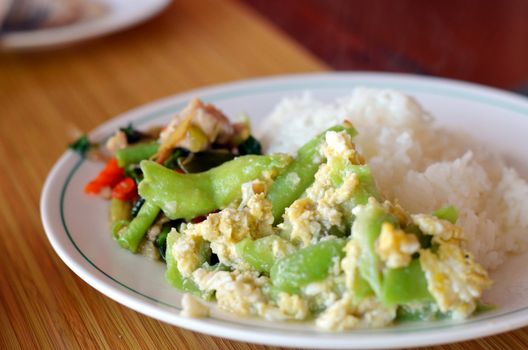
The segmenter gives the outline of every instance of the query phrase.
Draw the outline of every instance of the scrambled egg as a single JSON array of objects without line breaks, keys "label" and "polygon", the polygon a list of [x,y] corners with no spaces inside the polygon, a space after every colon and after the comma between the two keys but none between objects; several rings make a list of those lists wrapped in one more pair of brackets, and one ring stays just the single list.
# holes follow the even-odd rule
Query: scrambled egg
[{"label": "scrambled egg", "polygon": [[435,243],[448,242],[458,242],[462,239],[463,235],[462,228],[453,224],[448,221],[438,218],[432,215],[422,214],[414,214],[416,215],[411,215],[412,221],[419,227],[421,231],[429,235],[433,236],[433,240]]},{"label": "scrambled egg", "polygon": [[298,295],[292,295],[285,293],[280,293],[278,297],[278,306],[281,313],[296,320],[304,320],[309,314],[309,310],[307,301]]},{"label": "scrambled egg", "polygon": [[318,217],[315,204],[310,198],[303,198],[295,201],[291,206],[287,208],[284,215],[286,221],[280,227],[290,232],[290,239],[293,241],[300,241],[303,246],[308,246],[313,240],[318,238],[322,228],[320,223],[318,221]]},{"label": "scrambled egg", "polygon": [[433,243],[438,245],[437,251],[420,249],[420,262],[428,283],[428,289],[437,302],[440,311],[445,312],[452,311],[454,318],[465,318],[475,310],[477,301],[482,295],[483,291],[491,286],[491,282],[485,269],[474,261],[472,254],[463,250],[461,246],[462,234],[462,229],[454,224],[431,215],[421,214],[411,215],[413,221],[424,233],[432,236]]},{"label": "scrambled egg", "polygon": [[217,213],[213,213],[207,216],[206,220],[197,224],[188,224],[181,230],[184,237],[182,242],[192,251],[184,256],[180,248],[175,245],[173,249],[173,254],[177,261],[187,259],[190,254],[198,254],[198,245],[192,242],[202,239],[210,242],[210,247],[213,253],[217,254],[220,262],[229,266],[241,263],[235,250],[235,244],[246,238],[256,239],[273,234],[273,219],[270,202],[266,200],[264,193],[257,193],[251,195],[248,199],[246,205],[241,208],[235,208],[229,207]]},{"label": "scrambled egg", "polygon": [[272,246],[272,253],[273,255],[277,260],[286,256],[294,251],[295,251],[295,247],[290,243],[287,241],[283,239],[277,239],[273,241]]},{"label": "scrambled egg", "polygon": [[225,310],[239,315],[246,316],[253,315],[263,317],[272,320],[304,320],[309,314],[308,303],[298,295],[290,295],[286,293],[279,293],[277,305],[269,300],[264,291],[265,287],[270,286],[270,282],[268,278],[255,273],[246,271],[242,272],[236,271],[231,272],[223,271],[209,271],[200,267],[193,273],[193,277],[199,288],[204,291],[214,291],[216,296],[217,303],[219,307]]},{"label": "scrambled egg", "polygon": [[216,298],[218,306],[227,311],[246,316],[251,315],[263,315],[263,312],[267,306],[267,299],[261,288],[264,284],[269,283],[267,277],[259,277],[250,272],[244,272],[210,271],[200,268],[193,273],[193,279],[201,290],[206,291],[212,291],[216,292]]},{"label": "scrambled egg", "polygon": [[[242,185],[242,200],[217,213],[210,214],[202,223],[183,225],[173,246],[172,254],[182,275],[191,278],[201,291],[214,293],[218,306],[223,310],[246,316],[259,316],[271,320],[304,320],[314,317],[316,326],[328,330],[341,331],[359,327],[381,327],[390,324],[396,317],[397,306],[387,306],[372,292],[360,300],[352,294],[360,272],[358,268],[364,246],[354,237],[349,237],[343,249],[344,257],[336,256],[326,278],[303,286],[298,295],[283,292],[273,295],[273,287],[270,277],[253,270],[242,261],[235,250],[235,245],[246,238],[256,239],[275,234],[288,238],[274,240],[271,249],[275,259],[287,256],[294,251],[328,239],[337,239],[330,233],[333,228],[345,232],[347,215],[357,212],[343,204],[352,199],[360,185],[357,175],[353,173],[340,177],[339,186],[335,186],[336,169],[343,169],[347,165],[361,165],[364,161],[356,151],[349,135],[344,132],[328,132],[319,155],[327,160],[316,172],[314,181],[304,194],[285,210],[283,223],[274,228],[271,204],[265,197],[270,181],[256,181]],[[474,261],[473,257],[461,248],[462,232],[458,226],[430,215],[420,214],[410,215],[396,203],[387,202],[380,204],[372,197],[368,202],[379,206],[387,215],[392,215],[399,224],[384,222],[375,243],[375,253],[381,261],[380,270],[406,267],[417,254],[427,282],[428,290],[436,301],[441,312],[451,312],[457,317],[466,317],[474,311],[478,299],[491,283],[485,270]],[[209,249],[218,256],[219,262],[229,267],[232,271],[212,270],[203,267],[203,249]],[[186,295],[183,301],[186,315],[206,316],[206,309]],[[424,234],[432,236],[433,248],[421,249],[417,235],[405,231],[409,225],[417,226]],[[297,174],[290,174],[287,180],[294,184],[300,180]],[[411,304],[405,306],[420,308],[427,304]]]},{"label": "scrambled egg", "polygon": [[318,310],[325,309],[336,302],[340,297],[339,293],[337,292],[336,279],[331,277],[322,281],[316,282],[311,283],[304,287],[302,291],[302,295],[308,300],[313,308]]},{"label": "scrambled egg", "polygon": [[396,316],[396,307],[385,307],[374,297],[366,298],[359,303],[355,303],[351,295],[346,292],[344,296],[329,307],[321,314],[316,319],[316,325],[320,328],[335,331],[341,331],[348,330],[360,327],[382,327],[391,323]]},{"label": "scrambled egg", "polygon": [[180,314],[181,316],[193,318],[201,318],[209,316],[209,308],[201,303],[197,298],[187,293],[182,296],[182,310]]},{"label": "scrambled egg", "polygon": [[354,286],[357,274],[357,268],[361,252],[361,250],[357,240],[351,239],[347,244],[344,249],[346,255],[341,261],[341,269],[343,270],[345,277],[345,281],[347,289],[352,289]]},{"label": "scrambled egg", "polygon": [[328,163],[330,163],[335,160],[339,161],[344,160],[351,162],[353,164],[364,164],[364,158],[356,151],[355,146],[350,135],[343,131],[340,132],[330,131],[325,134],[325,143],[322,148],[322,152],[327,159]]},{"label": "scrambled egg", "polygon": [[421,247],[415,234],[408,234],[401,230],[397,229],[390,223],[383,223],[382,226],[380,235],[376,242],[376,251],[382,261],[385,262],[386,266],[390,268],[396,268],[408,266],[411,261],[412,255]]},{"label": "scrambled egg", "polygon": [[382,207],[391,215],[395,217],[402,226],[408,226],[412,221],[411,217],[408,212],[403,209],[396,200],[394,203],[390,202],[391,201],[386,201],[382,203]]},{"label": "scrambled egg", "polygon": [[434,297],[439,307],[442,312],[452,311],[455,318],[464,318],[471,314],[475,309],[477,300],[480,298],[484,290],[491,286],[491,282],[486,271],[478,264],[474,260],[472,255],[462,250],[459,245],[451,243],[443,243],[438,247],[438,251],[434,253],[430,250],[420,250],[420,262],[428,283],[428,290]]},{"label": "scrambled egg", "polygon": [[344,179],[342,184],[336,188],[332,183],[331,178],[337,163],[346,164],[362,164],[364,161],[356,151],[351,138],[346,132],[335,132],[331,131],[326,133],[324,143],[321,149],[321,156],[326,158],[327,162],[322,164],[316,173],[313,184],[307,189],[304,197],[297,200],[285,211],[283,224],[279,225],[282,230],[290,232],[290,239],[301,242],[302,247],[318,241],[323,233],[334,227],[342,231],[345,229],[344,218],[344,208],[340,205],[352,197],[359,183],[357,175],[352,173]]},{"label": "scrambled egg", "polygon": [[170,233],[175,234],[177,238],[172,248],[172,254],[177,263],[178,269],[183,276],[187,277],[191,276],[192,272],[198,268],[203,263],[203,259],[201,257],[202,245],[206,243],[201,236],[193,235],[179,234],[175,231]]}]

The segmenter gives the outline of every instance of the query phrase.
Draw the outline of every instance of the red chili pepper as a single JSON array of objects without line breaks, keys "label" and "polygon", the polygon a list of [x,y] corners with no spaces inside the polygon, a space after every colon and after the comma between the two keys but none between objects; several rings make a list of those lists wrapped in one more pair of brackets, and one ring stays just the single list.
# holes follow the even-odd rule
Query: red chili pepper
[{"label": "red chili pepper", "polygon": [[117,160],[115,158],[111,158],[108,162],[103,170],[98,174],[96,178],[89,182],[85,187],[85,193],[92,194],[99,194],[103,188],[108,187],[112,188],[120,182],[125,177],[124,170],[118,166]]},{"label": "red chili pepper", "polygon": [[113,189],[112,193],[112,197],[124,201],[131,201],[137,197],[137,189],[135,181],[131,178],[128,177],[118,183]]}]

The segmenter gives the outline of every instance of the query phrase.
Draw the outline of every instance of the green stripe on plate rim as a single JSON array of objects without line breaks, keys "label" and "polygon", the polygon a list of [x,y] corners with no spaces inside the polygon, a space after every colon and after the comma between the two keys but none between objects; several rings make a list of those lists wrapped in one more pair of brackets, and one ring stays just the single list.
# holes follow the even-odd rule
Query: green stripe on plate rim
[{"label": "green stripe on plate rim", "polygon": [[[338,89],[352,89],[356,86],[363,86],[377,88],[387,88],[418,92],[479,102],[523,114],[528,114],[528,108],[517,104],[498,100],[494,97],[480,95],[473,92],[464,91],[466,87],[458,87],[444,88],[437,86],[419,86],[414,83],[402,83],[362,81],[357,79],[338,81],[322,81],[318,79],[312,80],[308,78],[301,83],[297,82],[289,83],[272,82],[255,84],[265,84],[264,86],[244,87],[236,87],[229,91],[211,93],[201,97],[207,102],[216,102],[236,97],[247,96],[260,93],[297,91],[299,92],[313,90]],[[146,299],[176,310],[181,311],[179,307],[162,301],[138,291],[121,282],[101,269],[89,258],[83,252],[77,245],[69,231],[64,214],[64,198],[72,178],[83,163],[85,159],[81,157],[72,168],[69,173],[61,191],[60,200],[60,212],[62,225],[70,241],[75,248],[89,264],[113,282]],[[390,328],[390,333],[406,333],[428,331],[456,327],[463,325],[479,323],[526,311],[528,307],[510,311],[506,313],[461,322],[445,324],[437,324],[430,327],[420,327],[415,329],[401,328]],[[185,106],[186,102],[178,102],[136,119],[133,124],[138,126],[180,110]],[[340,334],[331,334],[335,336],[349,336],[355,334],[359,335],[385,333],[388,328],[363,331],[359,330]],[[255,330],[255,326],[240,322],[218,318],[212,318],[223,323],[231,323]],[[270,331],[291,334],[292,331],[268,328]],[[433,85],[438,83],[432,81]]]}]

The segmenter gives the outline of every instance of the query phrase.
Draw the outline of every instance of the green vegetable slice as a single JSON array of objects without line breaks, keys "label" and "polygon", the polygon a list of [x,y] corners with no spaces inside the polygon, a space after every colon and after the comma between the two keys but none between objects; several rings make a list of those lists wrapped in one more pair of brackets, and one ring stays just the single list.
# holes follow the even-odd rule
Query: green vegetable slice
[{"label": "green vegetable slice", "polygon": [[328,129],[311,140],[301,147],[298,151],[295,159],[286,169],[282,174],[278,176],[271,187],[267,197],[272,204],[272,210],[276,225],[282,220],[282,216],[286,208],[302,195],[307,188],[313,183],[315,174],[324,160],[320,153],[320,147],[324,140],[326,132],[331,131],[345,131],[352,137],[357,134],[356,130],[352,127],[338,125]]},{"label": "green vegetable slice", "polygon": [[433,297],[429,292],[427,288],[427,281],[424,272],[422,271],[419,259],[413,259],[409,265],[401,268],[387,269],[383,274],[383,282],[382,287],[381,300],[384,304],[389,306],[420,302],[433,302],[435,301]]},{"label": "green vegetable slice", "polygon": [[358,241],[361,249],[361,253],[359,261],[359,271],[362,277],[369,282],[370,286],[379,299],[382,295],[382,263],[375,251],[375,243],[381,231],[382,224],[386,222],[396,224],[396,219],[385,212],[381,206],[376,202],[369,202],[367,205],[359,206],[356,211],[356,217],[352,227],[352,237]]},{"label": "green vegetable slice", "polygon": [[135,164],[145,159],[152,157],[158,150],[159,146],[157,142],[149,142],[147,143],[139,143],[116,151],[115,156],[120,167],[124,168],[131,164]]},{"label": "green vegetable slice", "polygon": [[289,156],[282,154],[274,154],[265,156],[248,155],[240,157],[204,172],[193,174],[180,174],[151,161],[141,161],[141,167],[145,179],[139,184],[139,192],[142,197],[162,208],[166,216],[173,220],[181,218],[188,220],[223,208],[241,197],[241,184],[260,178],[266,172],[279,172],[287,166],[291,160]]},{"label": "green vegetable slice", "polygon": [[142,206],[137,215],[130,223],[122,235],[117,240],[120,246],[135,253],[148,230],[154,222],[160,211],[160,208],[151,202],[146,201]]},{"label": "green vegetable slice", "polygon": [[450,205],[445,207],[444,207],[437,210],[433,212],[433,215],[441,219],[446,220],[452,223],[453,224],[455,224],[458,219],[459,215],[459,211],[458,210],[455,206]]},{"label": "green vegetable slice", "polygon": [[276,262],[271,269],[270,275],[273,285],[280,290],[291,294],[295,294],[299,293],[301,288],[310,283],[320,281],[324,279],[329,275],[331,268],[343,258],[344,254],[343,249],[345,245],[345,240],[339,239],[330,239],[304,248],[294,252]]},{"label": "green vegetable slice", "polygon": [[193,294],[197,296],[204,297],[203,293],[201,291],[194,282],[189,278],[183,277],[178,269],[177,263],[172,254],[172,248],[176,239],[178,233],[174,230],[169,233],[166,239],[166,251],[165,255],[167,266],[165,275],[166,279],[172,286],[180,291],[189,293]]},{"label": "green vegetable slice", "polygon": [[282,238],[275,235],[269,236],[254,240],[247,238],[236,244],[235,248],[238,256],[255,270],[269,275],[270,271],[276,260],[276,259],[273,253],[273,246],[275,241],[284,241],[285,244],[289,244]]}]

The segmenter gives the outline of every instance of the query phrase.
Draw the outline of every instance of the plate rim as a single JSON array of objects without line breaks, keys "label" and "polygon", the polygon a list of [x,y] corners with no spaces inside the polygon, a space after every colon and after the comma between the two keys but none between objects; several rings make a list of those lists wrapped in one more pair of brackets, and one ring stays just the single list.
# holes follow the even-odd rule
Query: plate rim
[{"label": "plate rim", "polygon": [[[419,341],[413,340],[411,344],[398,342],[398,338],[413,336],[413,332],[402,332],[401,336],[390,334],[388,339],[372,344],[372,335],[376,336],[376,332],[326,333],[317,333],[317,340],[312,338],[300,342],[297,335],[290,336],[273,334],[277,330],[255,328],[255,330],[236,330],[226,334],[226,326],[220,325],[208,324],[205,333],[203,321],[185,318],[144,302],[136,300],[137,296],[131,296],[119,289],[105,284],[98,276],[94,276],[77,262],[55,235],[53,226],[49,219],[51,207],[48,206],[55,183],[59,181],[62,168],[76,156],[67,150],[58,160],[47,177],[40,197],[41,218],[48,238],[55,251],[68,267],[94,288],[116,301],[143,314],[180,327],[213,335],[242,341],[273,345],[315,347],[338,348],[351,347],[343,341],[354,342],[353,347],[370,348],[431,345],[473,339],[506,331],[528,324],[528,312],[514,309],[513,313],[522,313],[517,318],[509,317],[510,321],[497,323],[490,320],[480,325],[468,328],[476,328],[471,332],[454,332],[456,336],[452,336],[453,327],[446,327],[451,336],[445,340],[445,331],[426,330]],[[242,89],[252,86],[280,84],[286,82],[297,82],[309,79],[336,79],[355,80],[362,79],[401,80],[424,84],[457,86],[458,88],[474,90],[497,97],[507,102],[502,108],[514,107],[513,112],[519,112],[519,103],[528,114],[528,99],[512,93],[472,83],[462,82],[449,79],[424,77],[407,74],[358,72],[335,73],[337,72],[325,73],[296,74],[243,80],[196,89],[157,100],[130,110],[106,121],[89,134],[99,138],[103,132],[114,124],[122,123],[126,120],[133,120],[150,110],[159,112],[171,104],[181,103],[193,95],[213,95],[217,93],[229,93],[231,89]],[[330,344],[313,344],[323,339]],[[83,160],[79,159],[74,166],[79,167]],[[329,337],[322,338],[325,334],[331,335],[334,341]],[[466,325],[465,330],[470,323],[465,322],[458,325]],[[498,320],[507,314],[497,315]],[[362,85],[356,81],[349,89],[354,85]],[[82,256],[81,250],[74,245]],[[299,93],[303,90],[295,90]]]}]

